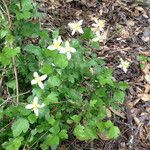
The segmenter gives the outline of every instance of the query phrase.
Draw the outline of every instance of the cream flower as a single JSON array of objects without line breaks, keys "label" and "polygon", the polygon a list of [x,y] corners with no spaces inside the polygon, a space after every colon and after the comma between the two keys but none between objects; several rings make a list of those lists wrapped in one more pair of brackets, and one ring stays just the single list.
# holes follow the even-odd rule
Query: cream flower
[{"label": "cream flower", "polygon": [[96,22],[91,25],[95,28],[93,28],[91,29],[95,32],[99,31],[103,32],[105,30],[103,29],[105,25],[105,21],[103,20],[101,20],[96,18],[93,20]]},{"label": "cream flower", "polygon": [[101,33],[97,31],[96,33],[96,37],[92,39],[92,41],[96,42],[100,41],[98,42],[102,42],[107,39],[107,32],[105,32],[101,34]]},{"label": "cream flower", "polygon": [[65,43],[65,48],[61,49],[60,52],[61,53],[66,54],[67,55],[67,59],[70,60],[71,58],[71,53],[77,52],[76,51],[76,49],[70,46],[69,42],[67,40]]},{"label": "cream flower", "polygon": [[68,25],[72,31],[72,35],[76,34],[75,33],[75,32],[79,32],[79,33],[83,34],[83,30],[81,26],[83,22],[83,20],[79,20],[81,21],[74,21],[73,23],[69,23]]},{"label": "cream flower", "polygon": [[39,110],[37,109],[42,108],[46,105],[43,103],[41,104],[43,105],[39,105],[38,102],[38,98],[36,95],[33,100],[33,103],[32,104],[28,104],[24,107],[27,109],[32,109],[33,112],[34,110],[35,115],[38,116],[39,114]]},{"label": "cream flower", "polygon": [[31,82],[32,86],[34,84],[38,84],[41,89],[44,89],[44,84],[41,82],[44,81],[47,77],[47,75],[45,75],[39,76],[37,72],[34,72],[33,74],[34,78]]},{"label": "cream flower", "polygon": [[128,67],[129,69],[130,63],[131,62],[125,61],[121,58],[120,59],[120,65],[118,67],[122,69],[123,69],[123,70],[126,74]]},{"label": "cream flower", "polygon": [[53,51],[54,50],[59,50],[63,47],[60,46],[62,42],[61,36],[59,36],[58,39],[54,39],[53,42],[54,43],[46,48]]}]

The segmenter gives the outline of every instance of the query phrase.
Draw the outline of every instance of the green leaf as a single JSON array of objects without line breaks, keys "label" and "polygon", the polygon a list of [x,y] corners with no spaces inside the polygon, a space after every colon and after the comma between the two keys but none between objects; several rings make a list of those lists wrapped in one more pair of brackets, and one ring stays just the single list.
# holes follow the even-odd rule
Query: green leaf
[{"label": "green leaf", "polygon": [[31,124],[35,123],[37,118],[34,114],[30,114],[28,117],[28,119]]},{"label": "green leaf", "polygon": [[59,132],[59,137],[62,139],[68,139],[68,137],[67,130],[64,129]]},{"label": "green leaf", "polygon": [[93,42],[92,41],[91,46],[97,50],[101,49],[100,48],[99,42]]},{"label": "green leaf", "polygon": [[146,62],[146,57],[143,55],[141,55],[137,57],[138,62],[139,61],[143,61]]},{"label": "green leaf", "polygon": [[150,57],[149,58],[148,56],[147,61],[150,62]]},{"label": "green leaf", "polygon": [[48,85],[51,87],[59,86],[61,83],[61,81],[59,77],[57,76],[51,76],[48,80]]},{"label": "green leaf", "polygon": [[78,48],[80,44],[79,40],[75,39],[74,38],[71,42],[71,46],[75,48]]},{"label": "green leaf", "polygon": [[80,125],[78,125],[74,128],[74,132],[73,132],[76,137],[80,140],[85,140],[86,138],[84,131],[84,126],[83,126],[79,124]]},{"label": "green leaf", "polygon": [[59,67],[63,69],[67,67],[68,63],[68,61],[65,55],[57,55],[54,60],[54,64]]},{"label": "green leaf", "polygon": [[43,64],[42,69],[41,67],[40,72],[43,74],[47,74],[47,75],[52,73],[53,71],[52,66],[49,64]]},{"label": "green leaf", "polygon": [[41,54],[42,50],[39,46],[35,46],[31,44],[30,44],[26,46],[25,45],[24,50],[27,52],[33,54],[37,56],[41,57]]},{"label": "green leaf", "polygon": [[28,11],[32,9],[33,8],[32,1],[33,0],[24,0],[20,1],[22,2],[22,9],[23,13],[24,11]]},{"label": "green leaf", "polygon": [[8,32],[7,30],[3,30],[1,31],[0,32],[0,37],[2,38],[6,36]]},{"label": "green leaf", "polygon": [[19,149],[21,145],[22,140],[23,142],[23,137],[19,137],[12,139],[8,142],[3,143],[2,146],[5,150],[19,150]]},{"label": "green leaf", "polygon": [[75,123],[79,123],[81,119],[81,116],[79,115],[73,115],[71,118]]},{"label": "green leaf", "polygon": [[46,105],[50,105],[49,104],[58,102],[58,94],[54,92],[51,92],[47,97],[44,102]]},{"label": "green leaf", "polygon": [[29,124],[28,120],[23,118],[20,118],[18,119],[13,123],[11,128],[13,133],[14,138],[15,137],[19,136],[22,132],[26,133],[27,132],[29,128]]},{"label": "green leaf", "polygon": [[120,131],[118,127],[114,126],[112,126],[109,130],[107,135],[110,139],[114,139],[118,137],[120,133]]},{"label": "green leaf", "polygon": [[106,128],[109,128],[113,126],[113,123],[109,120],[104,123]]},{"label": "green leaf", "polygon": [[59,29],[57,29],[53,31],[52,34],[53,39],[57,39],[59,35]]},{"label": "green leaf", "polygon": [[46,120],[50,125],[54,126],[54,125],[56,121],[53,116],[50,116],[48,112],[46,115],[45,113],[45,118]]},{"label": "green leaf", "polygon": [[10,80],[12,81],[8,81],[7,84],[8,87],[14,90],[16,89],[16,85],[15,80]]},{"label": "green leaf", "polygon": [[96,132],[92,129],[89,127],[85,127],[79,124],[80,125],[77,125],[74,129],[74,135],[80,140],[85,140],[96,139],[97,137]]},{"label": "green leaf", "polygon": [[114,99],[116,101],[118,101],[122,103],[124,102],[125,94],[123,91],[117,90],[114,94],[113,100]]},{"label": "green leaf", "polygon": [[60,132],[60,128],[58,124],[56,126],[55,124],[52,128],[51,127],[49,131],[54,134],[58,134]]},{"label": "green leaf", "polygon": [[50,135],[47,135],[44,142],[46,145],[50,146],[52,150],[55,150],[59,144],[59,139],[58,135],[48,134]]},{"label": "green leaf", "polygon": [[112,71],[109,69],[103,69],[103,71],[100,71],[102,72],[98,75],[97,79],[98,79],[100,84],[102,85],[106,85],[107,84],[113,86],[114,84],[112,77]]},{"label": "green leaf", "polygon": [[20,47],[17,47],[13,49],[11,48],[4,48],[3,50],[5,57],[10,58],[16,56],[19,52],[20,54]]},{"label": "green leaf", "polygon": [[119,88],[121,90],[127,90],[125,89],[129,88],[128,84],[124,82],[118,82],[120,83],[115,83],[115,86]]},{"label": "green leaf", "polygon": [[97,122],[96,124],[100,132],[104,132],[105,130],[105,123],[103,122]]},{"label": "green leaf", "polygon": [[84,32],[81,36],[81,38],[88,39],[93,39],[94,37],[94,35],[90,28],[84,28],[83,30]]},{"label": "green leaf", "polygon": [[3,117],[3,107],[0,107],[0,119],[4,118]]}]

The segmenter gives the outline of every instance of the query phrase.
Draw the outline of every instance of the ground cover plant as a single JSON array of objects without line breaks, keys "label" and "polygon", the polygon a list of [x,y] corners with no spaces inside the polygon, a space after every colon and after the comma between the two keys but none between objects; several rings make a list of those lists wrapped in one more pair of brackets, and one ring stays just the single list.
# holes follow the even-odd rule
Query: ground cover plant
[{"label": "ground cover plant", "polygon": [[[67,139],[72,134],[77,140],[86,141],[97,139],[102,135],[109,140],[118,138],[120,134],[120,130],[109,117],[109,108],[116,110],[120,109],[120,104],[124,102],[125,91],[129,86],[124,82],[115,80],[112,75],[112,70],[105,66],[105,61],[96,54],[101,45],[99,43],[108,38],[106,28],[107,21],[94,17],[92,26],[84,26],[85,20],[73,20],[68,24],[67,29],[71,35],[69,39],[61,35],[62,30],[58,28],[51,31],[41,28],[40,20],[44,15],[37,10],[37,3],[31,0],[22,0],[6,1],[2,0],[0,10],[1,15],[0,22],[0,65],[1,69],[0,92],[1,96],[0,101],[0,117],[1,121],[0,128],[1,145],[0,149],[12,150],[25,149],[41,149],[45,150],[49,148],[56,149],[61,142]],[[122,69],[125,74],[132,62],[119,57],[118,61],[119,63],[118,68]],[[87,48],[87,45],[91,47],[92,51]]]}]

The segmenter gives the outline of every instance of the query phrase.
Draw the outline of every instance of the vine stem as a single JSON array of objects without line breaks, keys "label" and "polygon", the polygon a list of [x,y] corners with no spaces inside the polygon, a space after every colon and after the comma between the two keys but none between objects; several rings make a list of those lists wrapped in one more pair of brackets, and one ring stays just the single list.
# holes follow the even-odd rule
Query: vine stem
[{"label": "vine stem", "polygon": [[19,90],[18,77],[16,65],[16,58],[14,57],[11,59],[13,60],[14,70],[15,79],[16,89],[16,102],[18,106],[19,100]]},{"label": "vine stem", "polygon": [[[19,102],[19,90],[18,77],[16,65],[16,59],[14,56],[12,59],[14,69],[13,67],[13,69],[15,78],[16,90],[16,96],[17,94],[16,101],[17,106]],[[12,32],[12,26],[10,14],[6,3],[5,0],[2,0],[3,3],[6,10],[7,16],[8,16],[8,20],[10,25],[10,29]],[[10,45],[11,48],[14,46]]]}]

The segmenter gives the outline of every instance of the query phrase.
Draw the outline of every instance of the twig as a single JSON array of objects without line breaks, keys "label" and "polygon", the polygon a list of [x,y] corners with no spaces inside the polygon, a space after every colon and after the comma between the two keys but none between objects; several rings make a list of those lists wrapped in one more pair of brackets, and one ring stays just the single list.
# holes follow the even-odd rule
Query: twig
[{"label": "twig", "polygon": [[10,15],[7,5],[5,1],[6,0],[2,0],[3,3],[6,9],[7,14],[10,26],[11,31],[12,29],[12,25]]},{"label": "twig", "polygon": [[[16,65],[16,61],[15,57],[12,58],[14,69],[13,67],[15,77],[16,91],[16,96],[17,94],[16,101],[17,106],[19,102],[19,90],[18,77]],[[6,3],[5,0],[2,0],[3,3],[5,7],[7,14],[10,26],[10,30],[12,30],[12,26],[10,14]],[[10,45],[11,48],[14,46]]]},{"label": "twig", "polygon": [[31,148],[32,147],[41,139],[49,132],[47,130],[43,135],[34,142],[29,148],[30,150]]},{"label": "twig", "polygon": [[17,95],[16,100],[17,106],[19,102],[19,91],[18,78],[17,70],[16,65],[16,60],[14,56],[12,59],[13,60],[14,70],[15,79],[16,87],[16,95]]},{"label": "twig", "polygon": [[4,73],[5,75],[5,70],[6,66],[5,65],[1,76],[0,83],[0,88],[2,85],[3,79]]},{"label": "twig", "polygon": [[[4,104],[9,100],[13,98],[17,97],[17,95],[10,97],[5,100],[1,105],[0,103],[0,107]],[[31,90],[27,91],[18,95],[19,96],[21,96],[29,93],[30,91]]]}]

